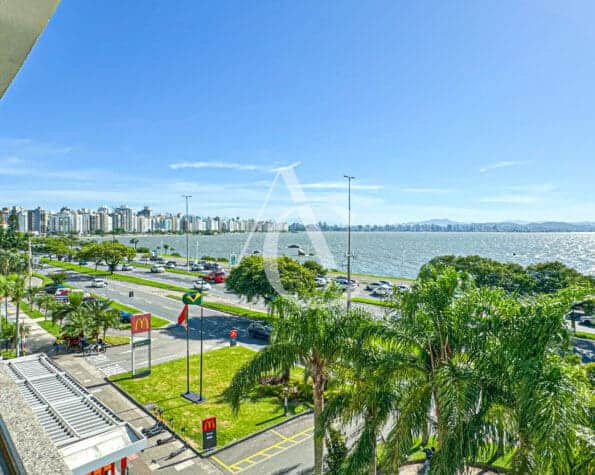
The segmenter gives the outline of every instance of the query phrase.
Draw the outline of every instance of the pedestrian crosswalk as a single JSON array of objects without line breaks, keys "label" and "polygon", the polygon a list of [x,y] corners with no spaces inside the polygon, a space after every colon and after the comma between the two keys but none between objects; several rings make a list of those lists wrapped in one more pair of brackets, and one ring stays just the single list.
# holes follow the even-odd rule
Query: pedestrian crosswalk
[{"label": "pedestrian crosswalk", "polygon": [[111,361],[106,355],[102,354],[98,354],[87,357],[87,361],[91,363],[95,366],[106,376],[110,376],[122,373],[127,371],[119,364]]}]

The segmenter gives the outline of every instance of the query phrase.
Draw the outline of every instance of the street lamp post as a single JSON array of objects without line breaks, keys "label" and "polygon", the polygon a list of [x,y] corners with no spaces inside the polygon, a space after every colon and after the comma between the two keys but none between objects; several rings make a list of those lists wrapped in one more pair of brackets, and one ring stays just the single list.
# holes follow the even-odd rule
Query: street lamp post
[{"label": "street lamp post", "polygon": [[348,175],[343,175],[348,181],[348,231],[347,254],[347,309],[349,310],[351,306],[351,245],[351,181],[356,177]]},{"label": "street lamp post", "polygon": [[187,260],[186,264],[187,270],[188,272],[190,270],[189,257],[189,235],[188,231],[189,227],[189,219],[188,200],[193,196],[189,195],[181,195],[185,198],[186,206],[185,224],[186,244],[186,254]]}]

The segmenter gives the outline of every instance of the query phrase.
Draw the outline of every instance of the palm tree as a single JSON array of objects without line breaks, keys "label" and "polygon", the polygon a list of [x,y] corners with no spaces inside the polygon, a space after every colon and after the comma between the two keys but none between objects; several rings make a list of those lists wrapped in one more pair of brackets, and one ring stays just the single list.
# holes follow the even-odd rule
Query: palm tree
[{"label": "palm tree", "polygon": [[334,422],[346,424],[355,422],[359,425],[358,437],[346,459],[342,472],[350,474],[368,473],[372,475],[377,474],[377,441],[381,434],[381,430],[389,418],[398,408],[401,395],[401,388],[408,375],[409,361],[402,361],[402,354],[377,345],[362,345],[359,350],[340,362],[336,371],[339,376],[339,389],[328,402],[322,414],[322,424],[327,432],[332,431]]},{"label": "palm tree", "polygon": [[133,244],[135,251],[137,250],[137,246],[139,242],[139,239],[137,238],[131,238],[129,242],[131,244]]},{"label": "palm tree", "polygon": [[105,340],[107,329],[112,328],[116,328],[119,326],[120,320],[119,312],[111,307],[112,302],[109,300],[96,299],[88,301],[84,305],[84,310],[88,315],[95,329],[93,336],[97,338],[101,330],[103,333],[103,340]]},{"label": "palm tree", "polygon": [[167,252],[170,247],[170,245],[168,244],[164,244],[163,246],[163,250],[164,249],[166,254],[169,253]]},{"label": "palm tree", "polygon": [[[11,293],[12,285],[12,281],[6,276],[0,274],[0,295],[4,301],[4,307],[5,323],[8,324],[8,301],[10,297]],[[2,326],[2,322],[0,317],[0,330]]]},{"label": "palm tree", "polygon": [[20,356],[21,350],[21,337],[19,333],[20,325],[20,305],[26,293],[26,287],[25,276],[16,274],[13,279],[13,284],[11,288],[11,298],[16,308],[16,327],[17,331],[16,340],[16,347],[17,357]]},{"label": "palm tree", "polygon": [[44,320],[47,320],[48,311],[54,309],[58,304],[56,301],[54,296],[45,292],[38,295],[35,299],[39,309],[44,309]]},{"label": "palm tree", "polygon": [[26,290],[26,294],[28,302],[32,309],[34,308],[34,299],[37,294],[41,291],[41,287],[39,286],[28,286]]},{"label": "palm tree", "polygon": [[68,296],[68,303],[57,306],[55,310],[52,313],[52,323],[60,322],[59,323],[60,328],[62,328],[64,321],[68,321],[76,315],[82,313],[83,297],[82,292],[71,292]]},{"label": "palm tree", "polygon": [[81,306],[76,310],[72,311],[68,316],[63,327],[64,333],[70,336],[83,336],[87,337],[92,335],[96,330],[94,323],[91,319],[89,314],[85,310],[83,306]]},{"label": "palm tree", "polygon": [[279,372],[296,364],[301,364],[313,379],[312,390],[314,409],[315,430],[314,441],[314,474],[321,475],[323,468],[324,429],[321,425],[324,406],[325,392],[332,366],[339,360],[351,352],[354,346],[353,337],[361,326],[370,319],[368,314],[357,309],[349,313],[342,307],[335,304],[323,306],[317,305],[306,306],[280,298],[276,303],[283,316],[276,325],[271,344],[260,352],[237,372],[225,392],[225,396],[230,402],[234,411],[239,411],[241,399],[265,375],[272,371]]}]

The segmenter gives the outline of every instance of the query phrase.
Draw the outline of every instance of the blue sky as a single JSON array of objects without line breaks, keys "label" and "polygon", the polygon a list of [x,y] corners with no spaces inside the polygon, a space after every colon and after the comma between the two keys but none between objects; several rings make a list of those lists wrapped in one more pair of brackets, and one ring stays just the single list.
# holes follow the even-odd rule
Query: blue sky
[{"label": "blue sky", "polygon": [[[192,193],[191,211],[202,215],[251,216],[261,212],[271,218],[294,216],[296,182],[303,188],[305,202],[317,219],[344,223],[346,202],[343,173],[356,175],[352,197],[355,223],[390,223],[442,218],[464,221],[518,220],[595,220],[595,86],[595,5],[591,2],[525,1],[479,2],[233,1],[223,2],[80,2],[64,0],[0,104],[0,203],[30,207],[40,205],[51,208],[128,204],[136,208],[146,204],[157,210],[183,210],[182,193]],[[288,186],[283,176],[269,194],[276,167],[293,164],[296,181]]]}]

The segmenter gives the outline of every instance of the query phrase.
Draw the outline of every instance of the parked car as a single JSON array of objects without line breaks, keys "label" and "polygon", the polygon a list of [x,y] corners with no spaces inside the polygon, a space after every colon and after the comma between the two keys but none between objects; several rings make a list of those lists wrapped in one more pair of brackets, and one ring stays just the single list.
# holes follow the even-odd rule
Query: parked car
[{"label": "parked car", "polygon": [[382,285],[387,286],[392,288],[393,286],[392,282],[391,282],[387,280],[379,280],[378,282]]},{"label": "parked car", "polygon": [[64,288],[64,285],[57,283],[53,283],[49,284],[44,287],[44,291],[49,294],[55,294],[58,289]]},{"label": "parked car", "polygon": [[161,273],[165,272],[165,271],[164,267],[157,265],[155,265],[151,267],[150,270],[151,273]]},{"label": "parked car", "polygon": [[585,316],[580,319],[579,324],[587,326],[594,326],[595,324],[595,316],[591,316],[593,315],[589,316]]},{"label": "parked car", "polygon": [[202,278],[205,280],[214,283],[223,283],[225,280],[225,272],[223,271],[213,271]]},{"label": "parked car", "polygon": [[252,338],[257,338],[262,339],[269,340],[272,332],[272,327],[268,324],[264,322],[258,321],[254,321],[247,327],[248,335]]},{"label": "parked car", "polygon": [[93,279],[90,285],[90,287],[97,288],[103,288],[108,286],[108,282],[106,280],[98,278],[94,278],[96,279]]},{"label": "parked car", "polygon": [[132,313],[124,310],[120,310],[119,313],[119,315],[121,323],[130,323],[131,321],[131,319]]},{"label": "parked car", "polygon": [[211,290],[211,286],[209,283],[202,279],[198,279],[193,282],[193,285],[194,289],[207,291]]},{"label": "parked car", "polygon": [[167,263],[165,265],[166,268],[176,268],[176,262],[174,261],[167,261]]},{"label": "parked car", "polygon": [[386,286],[379,286],[373,290],[372,295],[379,297],[385,297],[391,294],[391,289]]},{"label": "parked car", "polygon": [[80,260],[78,263],[78,265],[82,266],[86,266],[88,265],[88,261],[84,260]]},{"label": "parked car", "polygon": [[400,284],[396,286],[400,292],[406,292],[410,291],[410,287],[408,285],[402,284]]},{"label": "parked car", "polygon": [[374,281],[376,282],[371,282],[366,285],[365,290],[372,291],[376,289],[378,287],[382,285],[383,284],[379,281]]},{"label": "parked car", "polygon": [[123,264],[121,270],[124,271],[129,271],[133,270],[133,267],[131,265],[127,264]]}]

